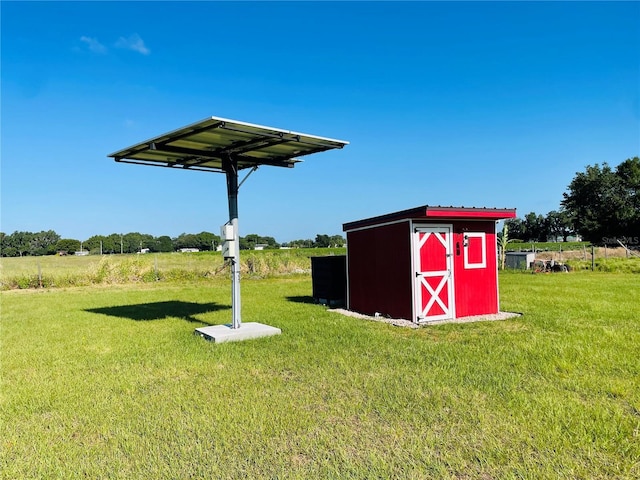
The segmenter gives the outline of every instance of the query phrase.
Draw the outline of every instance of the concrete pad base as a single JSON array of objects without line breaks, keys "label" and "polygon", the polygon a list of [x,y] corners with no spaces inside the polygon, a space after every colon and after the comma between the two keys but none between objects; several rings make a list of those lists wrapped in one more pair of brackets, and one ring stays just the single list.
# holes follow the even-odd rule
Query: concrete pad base
[{"label": "concrete pad base", "polygon": [[194,332],[208,340],[218,343],[236,341],[240,341],[270,336],[281,334],[281,329],[255,322],[242,323],[240,327],[236,329],[231,328],[231,324],[223,325],[216,325],[198,328]]}]

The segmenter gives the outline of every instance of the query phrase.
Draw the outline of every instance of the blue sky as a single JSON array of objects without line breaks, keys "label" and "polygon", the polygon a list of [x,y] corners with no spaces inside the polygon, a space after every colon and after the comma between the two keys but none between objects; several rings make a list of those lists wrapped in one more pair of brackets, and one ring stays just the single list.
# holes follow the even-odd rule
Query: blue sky
[{"label": "blue sky", "polygon": [[217,232],[228,216],[224,175],[118,164],[106,157],[109,153],[211,116],[216,116],[350,141],[345,149],[312,155],[292,169],[262,167],[248,179],[239,192],[240,232],[274,236],[280,242],[313,237],[318,233],[341,234],[342,223],[426,204],[517,208],[519,216],[556,210],[568,183],[588,164],[608,162],[615,165],[640,153],[640,3],[380,2],[1,2],[1,231],[52,229],[64,237],[84,240],[95,234],[138,232],[175,237],[181,233]]}]

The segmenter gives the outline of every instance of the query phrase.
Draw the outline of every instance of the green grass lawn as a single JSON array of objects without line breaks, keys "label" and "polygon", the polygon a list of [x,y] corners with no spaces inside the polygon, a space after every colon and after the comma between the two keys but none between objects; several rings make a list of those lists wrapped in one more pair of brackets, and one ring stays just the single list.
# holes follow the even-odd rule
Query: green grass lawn
[{"label": "green grass lawn", "polygon": [[243,319],[281,327],[283,335],[239,343],[213,344],[193,334],[195,327],[230,322],[230,282],[225,278],[167,283],[8,291],[1,293],[1,478],[17,478],[457,478],[593,479],[640,477],[640,365],[640,276],[628,274],[582,273],[539,275],[513,273],[501,275],[501,309],[525,314],[509,321],[434,326],[413,330],[341,316],[310,302],[311,282],[308,274],[243,281]]}]

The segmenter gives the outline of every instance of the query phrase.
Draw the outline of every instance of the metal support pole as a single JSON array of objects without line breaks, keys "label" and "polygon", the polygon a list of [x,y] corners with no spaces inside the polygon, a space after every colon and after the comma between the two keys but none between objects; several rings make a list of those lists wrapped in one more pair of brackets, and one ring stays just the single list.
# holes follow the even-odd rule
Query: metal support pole
[{"label": "metal support pole", "polygon": [[237,160],[232,157],[228,157],[223,160],[223,168],[226,173],[229,210],[229,221],[233,228],[235,249],[234,256],[231,260],[232,288],[232,329],[238,329],[241,325],[241,307],[240,284],[240,254],[239,241],[238,218],[238,177]]}]

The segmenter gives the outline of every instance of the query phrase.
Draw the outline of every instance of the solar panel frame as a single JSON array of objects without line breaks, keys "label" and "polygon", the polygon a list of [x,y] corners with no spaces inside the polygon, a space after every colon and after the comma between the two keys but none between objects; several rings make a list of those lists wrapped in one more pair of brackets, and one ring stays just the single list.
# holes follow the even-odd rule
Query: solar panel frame
[{"label": "solar panel frame", "polygon": [[[229,207],[229,220],[225,225],[231,227],[233,239],[226,240],[233,244],[233,248],[228,249],[226,258],[230,260],[232,279],[232,320],[231,329],[240,332],[241,324],[240,279],[238,217],[238,193],[239,187],[255,169],[262,165],[267,165],[290,168],[300,161],[298,157],[333,149],[342,148],[349,142],[226,119],[219,117],[210,117],[201,121],[161,135],[108,155],[118,162],[154,166],[179,168],[193,170],[225,173],[227,177],[227,191]],[[238,171],[247,168],[252,169],[239,184]]]},{"label": "solar panel frame", "polygon": [[298,157],[333,149],[342,148],[350,142],[312,135],[212,116],[195,123],[172,131],[107,155],[118,162],[219,172],[224,172],[223,163],[228,157],[237,161],[238,170],[265,165],[291,168],[300,161]]}]

